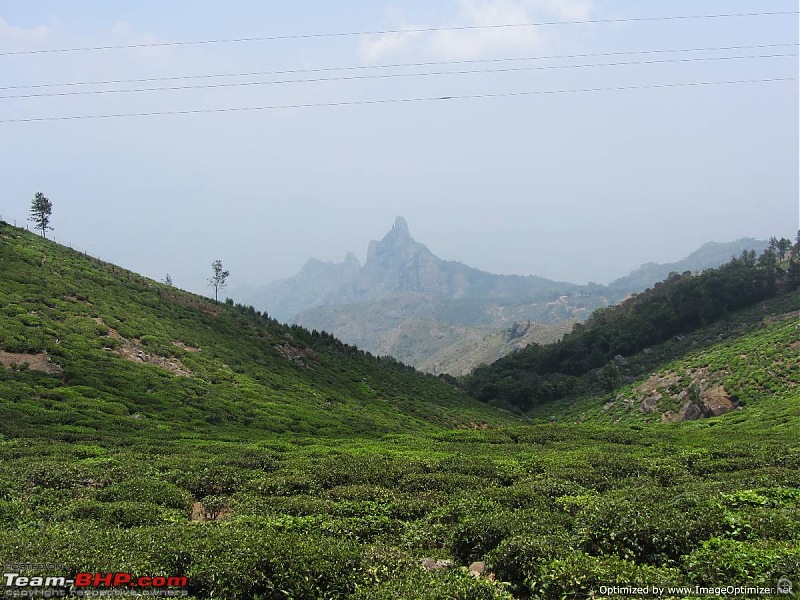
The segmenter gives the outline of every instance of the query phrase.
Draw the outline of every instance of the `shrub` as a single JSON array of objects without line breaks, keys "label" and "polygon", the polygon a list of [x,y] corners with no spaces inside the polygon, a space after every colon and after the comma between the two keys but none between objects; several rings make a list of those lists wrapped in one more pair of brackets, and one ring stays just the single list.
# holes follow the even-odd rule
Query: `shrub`
[{"label": "shrub", "polygon": [[673,496],[660,488],[652,489],[645,488],[622,494],[607,494],[586,505],[576,516],[576,529],[584,550],[592,554],[615,553],[623,558],[653,564],[671,564],[689,552],[700,542],[725,530],[724,514],[711,500],[690,492]]},{"label": "shrub", "polygon": [[114,484],[98,492],[96,497],[100,500],[110,502],[114,501],[145,502],[189,512],[192,502],[191,495],[186,491],[169,482],[148,477],[140,477]]},{"label": "shrub", "polygon": [[486,555],[488,569],[495,574],[498,579],[511,583],[516,593],[532,591],[527,589],[526,582],[535,577],[540,567],[544,564],[571,551],[570,547],[564,542],[569,538],[565,530],[563,536],[551,535],[541,535],[533,536],[529,535],[517,536],[505,539]]},{"label": "shrub", "polygon": [[662,568],[646,565],[639,565],[615,556],[591,556],[581,552],[575,552],[548,562],[540,567],[535,574],[526,580],[526,586],[532,595],[544,598],[582,598],[593,597],[598,594],[601,585],[611,586],[618,585],[634,586],[675,585],[680,579],[680,572],[676,569]]},{"label": "shrub", "polygon": [[100,502],[84,499],[72,503],[64,512],[64,517],[69,519],[90,520],[100,523],[107,527],[127,528],[146,525],[154,525],[163,523],[167,521],[167,517],[159,506],[151,503],[141,502]]},{"label": "shrub", "polygon": [[683,560],[683,567],[691,581],[700,584],[728,584],[732,581],[745,581],[754,585],[773,585],[781,577],[786,577],[793,581],[800,581],[800,550],[795,542],[747,541],[713,538],[706,541]]}]

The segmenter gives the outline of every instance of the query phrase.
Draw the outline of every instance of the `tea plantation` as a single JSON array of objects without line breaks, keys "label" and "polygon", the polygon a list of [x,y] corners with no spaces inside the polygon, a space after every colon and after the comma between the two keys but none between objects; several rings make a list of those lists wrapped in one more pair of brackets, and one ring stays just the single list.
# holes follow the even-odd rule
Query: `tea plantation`
[{"label": "tea plantation", "polygon": [[[246,307],[209,301],[90,258],[4,224],[0,229],[0,492],[0,559],[5,563],[60,563],[63,568],[30,574],[74,576],[78,572],[128,572],[138,575],[186,576],[188,597],[236,599],[323,598],[391,599],[602,598],[601,586],[775,586],[782,576],[800,586],[800,386],[797,318],[784,314],[798,308],[796,291],[733,315],[721,339],[714,322],[680,340],[668,340],[630,359],[628,380],[610,395],[587,383],[576,397],[540,404],[533,413],[516,415],[475,401],[450,382],[417,373],[393,361],[369,356],[324,334],[284,326]],[[625,401],[652,375],[693,372],[701,367],[718,374],[724,386],[735,390],[740,410],[694,421],[668,422]]]}]

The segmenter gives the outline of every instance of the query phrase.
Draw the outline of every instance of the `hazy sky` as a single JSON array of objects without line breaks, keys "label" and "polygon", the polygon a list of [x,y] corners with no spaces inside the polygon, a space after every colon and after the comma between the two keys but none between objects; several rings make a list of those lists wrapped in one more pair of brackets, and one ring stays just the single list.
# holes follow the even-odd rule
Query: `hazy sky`
[{"label": "hazy sky", "polygon": [[[368,240],[382,237],[398,214],[408,218],[412,234],[440,256],[498,273],[537,274],[562,280],[607,282],[644,262],[678,260],[706,241],[794,234],[798,227],[798,82],[777,82],[216,113],[0,124],[0,216],[25,220],[33,194],[41,190],[54,202],[54,237],[159,280],[169,271],[176,285],[204,293],[211,261],[219,257],[231,272],[230,286],[263,283],[295,273],[309,257],[338,261],[351,249],[363,260]],[[380,65],[798,43],[798,15],[575,24],[378,35],[363,35],[55,53],[7,54],[15,51],[320,33],[797,10],[796,0],[671,0],[506,0],[286,2],[39,0],[35,2],[0,1],[0,87],[62,83]],[[163,91],[0,99],[0,120],[27,118],[324,103],[796,77],[797,56],[346,80]],[[81,86],[2,89],[1,96],[135,88],[395,74],[797,53],[798,46],[492,62]]]}]

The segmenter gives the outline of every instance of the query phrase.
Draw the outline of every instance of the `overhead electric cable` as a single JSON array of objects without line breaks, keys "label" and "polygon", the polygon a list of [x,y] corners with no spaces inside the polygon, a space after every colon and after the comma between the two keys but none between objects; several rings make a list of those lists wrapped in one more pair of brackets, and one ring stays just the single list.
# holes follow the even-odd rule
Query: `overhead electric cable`
[{"label": "overhead electric cable", "polygon": [[428,97],[404,98],[327,102],[263,106],[181,110],[127,113],[21,118],[0,120],[0,124],[60,121],[87,119],[103,119],[135,117],[189,115],[196,114],[278,110],[305,108],[352,106],[403,103],[432,102],[465,99],[478,99],[544,95],[636,90],[747,84],[798,81],[797,75],[773,78],[725,81],[681,82],[675,83],[614,87],[601,87],[577,89],[545,90]]},{"label": "overhead electric cable", "polygon": [[607,63],[595,63],[572,65],[557,65],[514,67],[452,71],[358,75],[288,80],[201,84],[178,86],[167,86],[133,89],[87,90],[64,92],[51,92],[0,96],[0,100],[91,95],[207,89],[301,83],[309,83],[414,77],[475,74],[520,72],[544,70],[644,65],[709,61],[736,60],[787,57],[797,57],[798,53],[783,53],[778,54],[746,56],[704,57]]},{"label": "overhead electric cable", "polygon": [[549,55],[484,59],[470,59],[450,61],[436,61],[374,65],[355,65],[339,67],[330,67],[284,70],[207,74],[144,78],[33,84],[6,86],[0,86],[0,90],[27,89],[34,89],[50,87],[61,87],[124,84],[129,83],[146,83],[162,81],[176,81],[192,79],[281,75],[359,70],[404,68],[466,64],[499,63],[521,61],[591,58],[645,54],[700,52],[743,50],[790,47],[798,47],[800,43],[779,43],[777,44],[768,44],[716,47],[665,49],[660,49],[564,55]]},{"label": "overhead electric cable", "polygon": [[412,33],[425,33],[443,31],[460,31],[547,26],[588,24],[621,23],[711,19],[798,15],[800,11],[774,11],[772,12],[725,13],[699,15],[683,15],[574,20],[570,21],[547,21],[527,23],[515,23],[488,25],[474,25],[443,27],[432,27],[368,31],[330,32],[254,37],[197,40],[170,42],[152,42],[146,43],[47,49],[0,52],[0,57],[39,54],[111,50],[116,49],[126,49],[196,45],[275,41],[301,39],[327,38]]}]

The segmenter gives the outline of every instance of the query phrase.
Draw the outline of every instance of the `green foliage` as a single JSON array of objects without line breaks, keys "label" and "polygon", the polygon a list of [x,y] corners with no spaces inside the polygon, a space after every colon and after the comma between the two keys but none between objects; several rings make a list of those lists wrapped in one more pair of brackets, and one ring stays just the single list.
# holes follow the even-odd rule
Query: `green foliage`
[{"label": "green foliage", "polygon": [[49,225],[52,212],[52,202],[40,192],[37,192],[31,203],[30,214],[29,220],[33,222],[35,228],[41,231],[42,237],[46,237],[46,231],[54,229]]},{"label": "green foliage", "polygon": [[778,543],[770,541],[761,541],[745,542],[720,538],[711,538],[684,558],[683,565],[690,580],[699,584],[726,585],[733,581],[742,581],[755,585],[772,586],[782,576],[796,582],[800,576],[800,547],[795,543]]},{"label": "green foliage", "polygon": [[620,378],[620,371],[616,364],[612,361],[605,365],[599,374],[599,378],[605,390],[609,393],[613,393],[617,386]]}]

